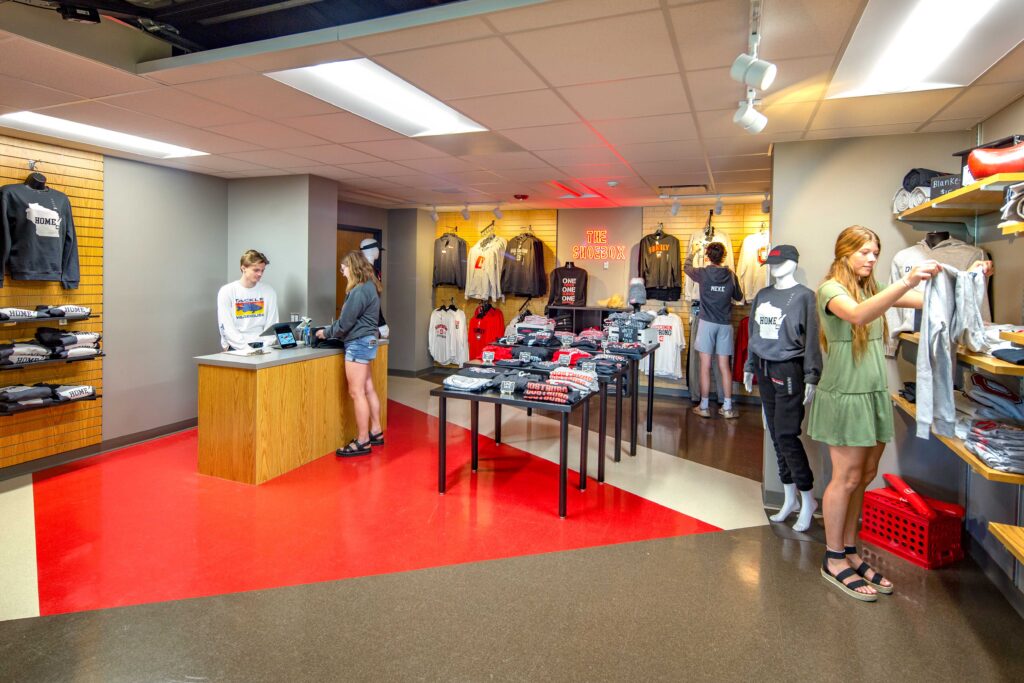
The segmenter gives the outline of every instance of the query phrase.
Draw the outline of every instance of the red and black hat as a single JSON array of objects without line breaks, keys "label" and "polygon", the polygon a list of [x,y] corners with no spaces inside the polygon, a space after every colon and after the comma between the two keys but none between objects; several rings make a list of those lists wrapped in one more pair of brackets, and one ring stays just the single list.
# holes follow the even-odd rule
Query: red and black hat
[{"label": "red and black hat", "polygon": [[791,259],[794,263],[799,261],[799,253],[795,246],[789,245],[780,245],[774,247],[770,250],[766,259],[766,263],[770,265],[778,264]]}]

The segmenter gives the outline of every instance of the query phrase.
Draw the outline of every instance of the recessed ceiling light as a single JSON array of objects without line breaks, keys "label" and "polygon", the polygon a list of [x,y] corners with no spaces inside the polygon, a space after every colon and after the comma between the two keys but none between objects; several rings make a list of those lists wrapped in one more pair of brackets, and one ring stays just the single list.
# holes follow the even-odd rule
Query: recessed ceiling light
[{"label": "recessed ceiling light", "polygon": [[0,115],[0,126],[89,144],[120,151],[162,159],[169,159],[207,155],[208,153],[174,145],[142,137],[31,112],[24,111]]},{"label": "recessed ceiling light", "polygon": [[919,91],[964,86],[973,82],[1019,43],[1021,24],[1024,20],[1024,4],[1018,0],[922,0],[912,3],[870,0],[844,53],[826,95],[830,99]]},{"label": "recessed ceiling light", "polygon": [[268,73],[266,76],[409,137],[433,136],[486,131],[484,127],[366,58],[362,58]]}]

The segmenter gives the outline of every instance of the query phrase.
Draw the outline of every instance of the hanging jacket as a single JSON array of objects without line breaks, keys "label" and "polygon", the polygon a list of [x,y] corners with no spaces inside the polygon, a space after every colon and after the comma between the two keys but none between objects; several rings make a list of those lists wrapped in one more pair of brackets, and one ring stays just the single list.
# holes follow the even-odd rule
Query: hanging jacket
[{"label": "hanging jacket", "polygon": [[8,274],[15,280],[60,281],[64,289],[78,289],[80,278],[78,248],[70,201],[66,195],[51,188],[35,189],[25,184],[12,184],[0,188],[0,275]]},{"label": "hanging jacket", "polygon": [[505,250],[501,274],[501,290],[504,295],[510,295],[532,297],[543,296],[547,288],[547,279],[544,270],[543,243],[531,233],[523,233],[509,240]]},{"label": "hanging jacket", "polygon": [[434,288],[440,285],[453,285],[462,288],[466,286],[467,254],[466,242],[460,237],[452,233],[446,233],[434,241],[433,283]]}]

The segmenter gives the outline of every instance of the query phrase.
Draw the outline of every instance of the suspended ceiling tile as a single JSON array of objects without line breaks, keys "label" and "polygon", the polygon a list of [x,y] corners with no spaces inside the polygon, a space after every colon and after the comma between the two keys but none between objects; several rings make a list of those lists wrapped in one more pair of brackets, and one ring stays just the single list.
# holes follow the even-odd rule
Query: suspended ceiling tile
[{"label": "suspended ceiling tile", "polygon": [[205,128],[222,125],[254,121],[254,116],[236,109],[213,102],[173,88],[161,88],[144,92],[113,96],[104,100],[108,104],[162,118],[186,125]]},{"label": "suspended ceiling tile", "polygon": [[370,56],[467,40],[489,36],[494,34],[482,19],[476,18],[466,18],[457,20],[435,23],[428,25],[346,40],[347,44],[359,51]]},{"label": "suspended ceiling tile", "polygon": [[407,51],[379,57],[374,60],[382,66],[437,98],[444,100],[465,98],[542,89],[547,85],[498,37]]},{"label": "suspended ceiling tile", "polygon": [[420,189],[433,189],[451,184],[445,180],[432,175],[424,174],[410,174],[412,175],[390,176],[383,177],[382,179],[402,186]]},{"label": "suspended ceiling tile", "polygon": [[461,172],[469,172],[479,170],[474,165],[460,159],[452,157],[421,159],[402,161],[403,165],[425,173],[442,174]]},{"label": "suspended ceiling tile", "polygon": [[362,189],[387,191],[401,189],[401,186],[395,183],[383,180],[379,178],[352,178],[344,180],[344,185]]},{"label": "suspended ceiling tile", "polygon": [[198,96],[272,120],[337,112],[336,107],[262,75],[249,75],[184,84],[179,87]]},{"label": "suspended ceiling tile", "polygon": [[378,161],[378,162],[354,164],[344,164],[345,168],[361,175],[379,178],[386,176],[395,176],[406,175],[410,173],[409,167],[386,161]]},{"label": "suspended ceiling tile", "polygon": [[562,172],[559,177],[579,178],[580,177],[614,177],[633,176],[634,172],[627,166],[618,162],[617,164],[566,164],[557,166],[557,169]]},{"label": "suspended ceiling tile", "polygon": [[812,124],[812,130],[819,130],[905,123],[918,123],[932,117],[962,89],[956,88],[900,94],[826,100],[822,102]]},{"label": "suspended ceiling tile", "polygon": [[[756,154],[767,154],[772,140],[763,135],[750,135],[736,128],[736,133],[727,137],[717,138],[704,138],[704,147],[709,156],[730,156]],[[791,134],[787,140],[799,139],[799,134]],[[782,141],[778,139],[774,141]]]},{"label": "suspended ceiling tile", "polygon": [[117,108],[98,101],[83,101],[49,108],[42,112],[47,115],[125,133],[154,139],[166,142],[174,142],[173,136],[193,130],[189,128],[144,114]]},{"label": "suspended ceiling tile", "polygon": [[380,160],[376,157],[339,145],[328,145],[307,146],[285,149],[284,151],[328,165],[340,164],[369,163]]},{"label": "suspended ceiling tile", "polygon": [[671,73],[678,70],[661,11],[652,11],[511,35],[507,38],[519,51],[521,55],[555,86],[562,86]]},{"label": "suspended ceiling tile", "polygon": [[898,123],[863,126],[852,126],[830,129],[814,129],[809,131],[804,135],[804,139],[811,140],[856,138],[881,135],[898,135],[914,133],[919,124],[911,121],[911,123]]},{"label": "suspended ceiling tile", "polygon": [[362,176],[354,172],[345,169],[330,165],[311,166],[297,167],[289,170],[295,173],[308,174],[335,180],[345,180]]},{"label": "suspended ceiling tile", "polygon": [[152,89],[158,86],[148,80],[115,68],[47,46],[21,38],[0,42],[0,74],[16,78],[23,78],[30,74],[33,83],[57,90],[89,98],[94,98],[123,93]]},{"label": "suspended ceiling tile", "polygon": [[715,187],[715,191],[720,193],[739,194],[745,193],[752,194],[763,194],[771,190],[771,184],[769,180],[762,180],[751,182],[735,182],[731,181],[721,182],[716,182]]},{"label": "suspended ceiling tile", "polygon": [[625,159],[631,163],[653,161],[667,161],[675,159],[703,157],[703,148],[697,140],[674,140],[670,141],[651,143],[644,143],[629,145],[619,145],[615,148]]},{"label": "suspended ceiling tile", "polygon": [[211,127],[207,129],[212,132],[250,142],[269,148],[276,148],[310,146],[324,143],[324,140],[275,122],[258,120],[250,122]]},{"label": "suspended ceiling tile", "polygon": [[1012,50],[976,80],[975,84],[984,85],[1022,80],[1021,76],[1024,72],[1024,42]]},{"label": "suspended ceiling tile", "polygon": [[645,181],[653,188],[688,185],[703,185],[710,186],[710,181],[706,172],[700,173],[686,173],[659,175],[642,176],[643,180]]},{"label": "suspended ceiling tile", "polygon": [[554,166],[585,164],[614,163],[619,162],[619,157],[610,149],[606,147],[589,147],[585,148],[541,151],[536,152],[537,156]]},{"label": "suspended ceiling tile", "polygon": [[592,124],[613,146],[675,140],[688,140],[698,138],[691,114],[672,114],[662,116],[596,121]]},{"label": "suspended ceiling tile", "polygon": [[434,148],[412,139],[397,139],[368,142],[354,142],[347,145],[353,149],[387,160],[396,161],[415,159],[442,157],[446,155]]},{"label": "suspended ceiling tile", "polygon": [[236,172],[226,172],[217,174],[221,177],[229,179],[245,179],[257,177],[276,177],[292,175],[292,173],[278,169],[266,169],[264,170],[252,170]]},{"label": "suspended ceiling tile", "polygon": [[362,57],[362,55],[341,41],[335,41],[326,43],[292,49],[264,53],[233,60],[237,64],[255,72],[264,74],[269,72],[278,71]]},{"label": "suspended ceiling tile", "polygon": [[593,146],[601,146],[605,144],[587,125],[580,123],[522,128],[505,130],[501,133],[527,150],[539,150],[569,148]]},{"label": "suspended ceiling tile", "polygon": [[336,143],[345,143],[405,138],[396,132],[348,112],[339,112],[332,114],[281,119],[281,123],[290,127]]},{"label": "suspended ceiling tile", "polygon": [[248,75],[253,73],[235,60],[220,60],[211,62],[148,72],[143,74],[147,78],[168,85],[175,85],[217,79]]},{"label": "suspended ceiling tile", "polygon": [[764,3],[761,29],[762,39],[759,55],[771,61],[793,58],[827,55],[836,55],[853,24],[859,18],[863,0],[830,0],[826,2],[811,0],[772,0]]},{"label": "suspended ceiling tile", "polygon": [[681,80],[677,73],[667,75],[566,87],[560,88],[560,92],[585,119],[595,120],[638,117],[687,112],[690,106]]},{"label": "suspended ceiling tile", "polygon": [[728,68],[720,68],[685,72],[694,104],[694,111],[706,111],[736,107],[739,101],[744,99],[745,90],[743,86],[730,78]]},{"label": "suspended ceiling tile", "polygon": [[81,96],[56,90],[16,78],[0,75],[0,105],[12,108],[12,111],[29,110],[69,103],[81,100]]},{"label": "suspended ceiling tile", "polygon": [[934,132],[942,132],[965,131],[971,130],[979,121],[975,118],[969,118],[967,119],[943,120],[937,120],[929,123],[920,128],[917,132],[929,133]]},{"label": "suspended ceiling tile", "polygon": [[712,157],[709,159],[712,171],[717,176],[723,172],[758,170],[770,170],[772,166],[772,158],[767,154],[756,154],[754,155],[726,156],[722,157]]},{"label": "suspended ceiling tile", "polygon": [[232,153],[225,156],[269,167],[283,169],[307,166],[310,166],[310,160],[277,150],[258,150],[255,151]]},{"label": "suspended ceiling tile", "polygon": [[500,170],[498,174],[507,179],[522,182],[527,182],[546,181],[554,178],[560,175],[560,171],[552,167],[545,168],[517,169]]},{"label": "suspended ceiling tile", "polygon": [[539,90],[528,92],[459,100],[448,103],[453,107],[491,130],[499,130],[579,122],[578,118],[552,90]]},{"label": "suspended ceiling tile", "polygon": [[547,3],[495,13],[487,16],[488,20],[502,33],[508,33],[550,27],[640,11],[656,9],[659,4],[658,0],[567,0],[560,2]]},{"label": "suspended ceiling tile", "polygon": [[469,171],[445,173],[444,177],[447,181],[467,185],[476,185],[482,183],[493,183],[500,182],[503,178],[491,172],[482,170]]},{"label": "suspended ceiling tile", "polygon": [[503,153],[462,156],[462,160],[480,167],[497,170],[547,167],[548,164],[537,156],[528,152],[503,152]]},{"label": "suspended ceiling tile", "polygon": [[693,158],[668,161],[642,162],[633,164],[634,170],[643,177],[681,174],[702,173],[706,172],[706,166],[703,158]]},{"label": "suspended ceiling tile", "polygon": [[211,132],[194,128],[175,126],[175,132],[169,133],[165,141],[213,154],[219,154],[260,149],[262,145],[216,134]]},{"label": "suspended ceiling tile", "polygon": [[771,178],[771,173],[770,169],[758,169],[756,170],[748,170],[728,171],[714,172],[714,176],[716,183],[749,182],[769,182]]},{"label": "suspended ceiling tile", "polygon": [[985,85],[975,85],[965,90],[962,95],[953,101],[934,117],[939,120],[974,118],[976,122],[995,114],[1009,104],[1019,99],[1024,92],[1024,82],[1019,81]]},{"label": "suspended ceiling tile", "polygon": [[795,132],[805,130],[817,104],[812,102],[802,102],[804,103],[781,104],[774,104],[762,107],[761,111],[768,117],[768,123],[764,132],[771,136],[781,133]]},{"label": "suspended ceiling tile", "polygon": [[[829,84],[834,57],[830,56],[776,61],[778,74],[769,91],[760,94],[766,104],[785,104],[803,102],[816,102],[824,96]],[[742,89],[740,84],[730,80]]]},{"label": "suspended ceiling tile", "polygon": [[715,1],[673,8],[670,12],[684,68],[688,70],[729,67],[737,56],[747,49],[750,6],[749,0],[713,0]]},{"label": "suspended ceiling tile", "polygon": [[236,172],[261,169],[266,170],[266,164],[258,164],[251,161],[219,155],[209,155],[211,156],[193,157],[186,160],[193,166],[219,172]]}]

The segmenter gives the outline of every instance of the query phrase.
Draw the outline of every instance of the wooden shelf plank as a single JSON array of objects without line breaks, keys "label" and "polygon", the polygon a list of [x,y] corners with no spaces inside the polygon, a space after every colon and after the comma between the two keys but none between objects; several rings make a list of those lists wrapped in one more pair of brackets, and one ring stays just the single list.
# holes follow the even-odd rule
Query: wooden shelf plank
[{"label": "wooden shelf plank", "polygon": [[957,221],[996,211],[1000,208],[1003,202],[1005,186],[1024,182],[1024,173],[1005,173],[991,176],[949,193],[942,195],[901,213],[898,218],[903,221]]},{"label": "wooden shelf plank", "polygon": [[989,522],[988,528],[995,538],[1016,558],[1018,562],[1024,563],[1024,527],[1020,527],[1012,525]]},{"label": "wooden shelf plank", "polygon": [[1000,331],[1000,338],[1006,341],[1009,341],[1019,345],[1024,345],[1024,331],[1010,332],[1012,331]]},{"label": "wooden shelf plank", "polygon": [[1011,222],[1002,224],[999,226],[1003,235],[1014,235],[1024,233],[1024,222],[1019,221],[1015,222]]},{"label": "wooden shelf plank", "polygon": [[[984,370],[995,375],[1024,377],[1024,366],[1017,365],[1003,361],[987,354],[979,354],[967,351],[961,347],[957,353],[958,360],[966,364]],[[903,332],[899,335],[900,339],[919,345],[920,334]]]},{"label": "wooden shelf plank", "polygon": [[[972,470],[987,480],[1020,485],[1024,483],[1024,475],[1003,472],[990,467],[974,454],[967,450],[962,440],[955,438],[943,437],[932,432],[932,435],[945,445],[956,455],[966,462]],[[895,405],[916,420],[916,406],[894,392],[891,397]]]}]

